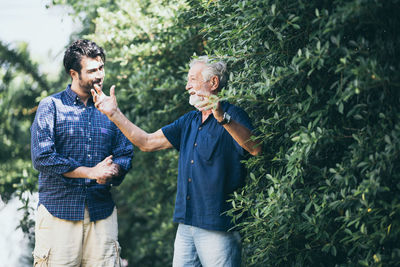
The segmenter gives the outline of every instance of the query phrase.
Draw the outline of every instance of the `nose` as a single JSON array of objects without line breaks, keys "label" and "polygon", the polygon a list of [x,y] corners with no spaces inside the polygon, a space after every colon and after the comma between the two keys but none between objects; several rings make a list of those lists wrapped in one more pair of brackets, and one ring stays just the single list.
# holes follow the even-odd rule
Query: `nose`
[{"label": "nose", "polygon": [[100,79],[104,77],[104,71],[103,70],[100,70],[96,71],[95,75],[96,79]]},{"label": "nose", "polygon": [[185,88],[186,90],[190,90],[191,86],[190,82],[188,81],[186,84]]}]

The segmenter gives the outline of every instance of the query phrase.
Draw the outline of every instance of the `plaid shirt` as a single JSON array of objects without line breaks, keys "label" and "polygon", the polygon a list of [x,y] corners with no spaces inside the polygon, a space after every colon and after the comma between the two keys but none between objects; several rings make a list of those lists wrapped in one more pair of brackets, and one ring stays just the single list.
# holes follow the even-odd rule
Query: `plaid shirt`
[{"label": "plaid shirt", "polygon": [[[39,172],[39,204],[43,204],[52,215],[59,218],[72,221],[83,220],[85,204],[88,208],[91,221],[101,220],[111,215],[115,205],[112,199],[110,189],[112,185],[118,185],[122,182],[124,175],[131,167],[131,162],[133,155],[133,146],[113,123],[96,109],[91,98],[87,101],[87,107],[80,101],[78,96],[74,93],[68,84],[66,90],[45,98],[40,103],[31,130],[31,149],[33,165]],[[66,178],[61,174],[75,170],[79,166],[93,167],[109,155],[113,155],[113,161],[120,166],[123,174],[106,185],[97,184],[95,180],[84,178]]]}]

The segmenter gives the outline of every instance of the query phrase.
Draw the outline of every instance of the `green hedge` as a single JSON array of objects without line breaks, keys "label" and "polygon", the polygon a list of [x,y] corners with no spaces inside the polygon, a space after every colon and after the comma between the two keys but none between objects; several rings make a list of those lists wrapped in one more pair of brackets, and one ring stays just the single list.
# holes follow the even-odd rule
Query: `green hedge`
[{"label": "green hedge", "polygon": [[400,1],[294,1],[194,1],[204,24],[202,32],[207,43],[206,50],[229,61],[232,73],[229,88],[224,94],[245,107],[252,117],[264,142],[264,156],[250,159],[247,164],[251,172],[247,186],[233,197],[235,210],[243,220],[239,225],[243,235],[247,252],[247,266],[395,266],[400,264],[399,222],[400,194],[399,165],[400,134],[399,81]]}]

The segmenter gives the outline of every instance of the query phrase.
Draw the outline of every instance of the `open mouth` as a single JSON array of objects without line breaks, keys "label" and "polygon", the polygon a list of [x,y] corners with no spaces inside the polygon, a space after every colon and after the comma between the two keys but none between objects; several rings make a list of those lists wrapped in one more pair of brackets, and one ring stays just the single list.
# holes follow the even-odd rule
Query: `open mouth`
[{"label": "open mouth", "polygon": [[96,85],[98,85],[101,89],[102,87],[102,82],[93,82],[93,86]]}]

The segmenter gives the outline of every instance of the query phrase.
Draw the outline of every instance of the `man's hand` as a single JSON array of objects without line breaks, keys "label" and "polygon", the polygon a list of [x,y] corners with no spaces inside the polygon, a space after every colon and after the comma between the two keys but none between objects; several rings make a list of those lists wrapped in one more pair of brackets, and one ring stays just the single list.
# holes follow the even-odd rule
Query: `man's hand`
[{"label": "man's hand", "polygon": [[95,103],[95,107],[101,112],[110,118],[118,111],[118,105],[116,100],[115,91],[115,86],[113,85],[110,89],[110,96],[106,96],[100,87],[96,83],[94,86],[95,90],[91,88],[91,93],[93,97],[93,102]]},{"label": "man's hand", "polygon": [[223,111],[221,107],[220,100],[218,96],[212,94],[210,95],[200,95],[199,93],[199,97],[203,99],[197,104],[195,106],[198,110],[202,112],[204,111],[211,110],[214,116],[214,117],[218,122],[223,120]]},{"label": "man's hand", "polygon": [[100,162],[95,166],[90,169],[89,177],[90,179],[94,179],[100,184],[104,184],[106,183],[114,177],[119,175],[119,165],[113,163],[112,159],[112,155],[107,157],[102,161]]}]

